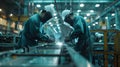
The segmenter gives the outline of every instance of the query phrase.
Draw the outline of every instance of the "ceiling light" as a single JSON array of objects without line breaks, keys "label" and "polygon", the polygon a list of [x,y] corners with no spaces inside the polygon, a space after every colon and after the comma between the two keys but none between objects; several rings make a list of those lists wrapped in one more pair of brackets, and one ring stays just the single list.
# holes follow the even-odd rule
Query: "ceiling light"
[{"label": "ceiling light", "polygon": [[95,24],[98,24],[98,22],[95,22]]},{"label": "ceiling light", "polygon": [[112,12],[111,16],[115,16],[114,12],[113,14]]},{"label": "ceiling light", "polygon": [[1,12],[3,10],[1,9],[0,9]]},{"label": "ceiling light", "polygon": [[90,16],[90,13],[87,13],[87,16]]},{"label": "ceiling light", "polygon": [[92,25],[95,26],[95,24]]},{"label": "ceiling light", "polygon": [[42,6],[39,4],[37,4],[36,7],[38,7],[38,8]]},{"label": "ceiling light", "polygon": [[87,17],[84,17],[84,19],[87,19]]},{"label": "ceiling light", "polygon": [[12,12],[10,15],[11,16],[13,16]]},{"label": "ceiling light", "polygon": [[91,13],[95,12],[93,11],[95,10],[90,10]]},{"label": "ceiling light", "polygon": [[55,16],[58,14],[54,13],[54,17]]},{"label": "ceiling light", "polygon": [[84,4],[80,4],[80,7],[84,7]]},{"label": "ceiling light", "polygon": [[108,17],[105,17],[105,19],[108,19]]},{"label": "ceiling light", "polygon": [[91,28],[91,26],[88,26],[88,28]]},{"label": "ceiling light", "polygon": [[115,26],[116,26],[116,24],[112,25]]},{"label": "ceiling light", "polygon": [[57,19],[57,17],[54,18]]},{"label": "ceiling light", "polygon": [[77,10],[77,12],[81,12],[81,10]]},{"label": "ceiling light", "polygon": [[95,7],[100,7],[100,4],[96,4]]}]

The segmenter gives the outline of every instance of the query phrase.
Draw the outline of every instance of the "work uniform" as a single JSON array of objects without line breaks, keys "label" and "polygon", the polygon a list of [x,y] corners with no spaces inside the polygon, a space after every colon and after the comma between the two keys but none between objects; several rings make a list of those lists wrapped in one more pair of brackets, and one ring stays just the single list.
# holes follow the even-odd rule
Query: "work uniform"
[{"label": "work uniform", "polygon": [[29,46],[34,46],[38,44],[38,42],[36,42],[42,38],[45,39],[48,39],[45,37],[44,36],[42,33],[41,31],[40,33],[41,28],[43,24],[43,22],[41,22],[41,18],[39,14],[36,14],[32,16],[25,22],[23,31],[22,31],[20,39],[18,43],[18,44],[20,47]]},{"label": "work uniform", "polygon": [[91,43],[90,32],[88,27],[84,19],[80,16],[78,16],[74,17],[74,18],[73,22],[74,20],[73,26],[74,30],[71,36],[70,37],[71,40],[77,38],[78,38],[78,41],[77,41],[75,46],[74,49],[79,52],[82,56],[86,58],[86,59],[91,61]]}]

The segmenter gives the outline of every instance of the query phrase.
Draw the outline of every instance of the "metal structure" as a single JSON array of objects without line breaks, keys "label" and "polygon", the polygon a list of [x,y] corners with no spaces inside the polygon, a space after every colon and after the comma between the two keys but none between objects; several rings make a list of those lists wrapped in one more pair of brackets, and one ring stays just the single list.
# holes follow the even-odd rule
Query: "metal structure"
[{"label": "metal structure", "polygon": [[[120,7],[120,1],[119,0],[115,2],[113,2],[115,3],[105,9],[103,13],[101,13],[101,15],[95,19],[95,20],[90,23],[90,27],[91,25],[92,29],[96,30],[94,29],[100,29],[100,25],[101,23],[102,25],[101,26],[106,26],[106,29],[120,29],[120,22],[119,24],[120,21],[118,17],[120,16],[119,9],[120,11],[119,5]],[[97,25],[96,23],[97,21]]]},{"label": "metal structure", "polygon": [[[98,32],[103,33],[104,37],[103,35],[103,42],[94,42],[93,44],[93,48],[95,47],[95,49],[93,49],[93,53],[94,55],[93,54],[94,58],[97,54],[97,57],[100,57],[98,59],[96,58],[95,60],[99,60],[98,63],[100,62],[101,63],[100,66],[107,67],[111,66],[114,67],[119,67],[119,62],[120,60],[118,59],[120,54],[118,53],[120,53],[119,50],[120,46],[119,45],[119,38],[118,38],[120,35],[119,36],[120,32],[119,30],[93,30],[90,32],[95,32],[93,33]],[[100,61],[103,60],[102,62]],[[113,38],[110,38],[111,37]]]}]

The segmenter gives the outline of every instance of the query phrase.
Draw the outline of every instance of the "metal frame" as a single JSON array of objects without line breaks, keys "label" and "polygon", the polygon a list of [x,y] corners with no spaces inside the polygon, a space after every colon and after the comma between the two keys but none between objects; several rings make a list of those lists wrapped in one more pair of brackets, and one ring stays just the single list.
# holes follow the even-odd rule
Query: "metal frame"
[{"label": "metal frame", "polygon": [[[120,53],[119,51],[120,47],[118,41],[119,43],[120,34],[119,36],[120,32],[120,31],[115,29],[111,30],[91,30],[91,32],[103,32],[104,34],[104,51],[95,51],[92,53],[99,54],[104,54],[104,67],[108,67],[108,54],[114,54],[114,67],[119,67],[118,64],[119,64],[118,61],[120,61],[120,59],[118,59],[118,57]],[[115,32],[116,34],[114,38],[115,39],[113,45],[114,43],[114,51],[110,52],[108,50],[108,44],[109,44],[107,40],[108,38],[107,34],[110,32]]]}]

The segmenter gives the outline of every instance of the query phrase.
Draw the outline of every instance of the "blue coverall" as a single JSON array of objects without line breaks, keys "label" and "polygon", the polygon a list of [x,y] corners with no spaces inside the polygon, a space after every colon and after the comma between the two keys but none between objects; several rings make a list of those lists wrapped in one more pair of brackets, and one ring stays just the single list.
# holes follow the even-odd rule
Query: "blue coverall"
[{"label": "blue coverall", "polygon": [[77,38],[78,38],[78,40],[74,48],[75,50],[79,52],[82,56],[86,58],[86,59],[91,61],[91,43],[90,32],[88,27],[84,19],[80,16],[75,16],[74,19],[73,23],[74,22],[72,26],[73,26],[74,30],[70,37],[71,40]]},{"label": "blue coverall", "polygon": [[39,14],[36,14],[32,16],[25,22],[23,31],[22,31],[20,39],[18,43],[18,46],[22,47],[27,46],[34,46],[38,44],[37,40],[40,40],[41,38],[46,39],[48,38],[44,37],[44,36],[40,31],[40,29],[43,24],[43,22],[41,22],[41,18]]}]

